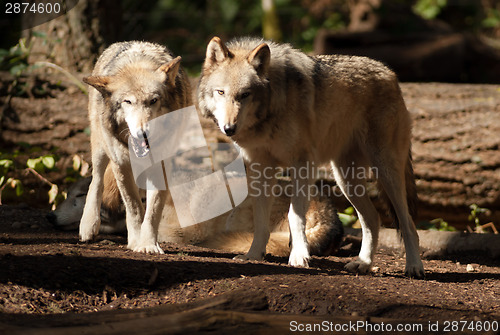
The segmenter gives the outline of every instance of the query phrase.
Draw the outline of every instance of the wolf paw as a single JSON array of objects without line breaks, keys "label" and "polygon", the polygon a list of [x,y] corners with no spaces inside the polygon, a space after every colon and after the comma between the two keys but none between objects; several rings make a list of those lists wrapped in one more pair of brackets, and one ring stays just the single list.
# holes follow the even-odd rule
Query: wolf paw
[{"label": "wolf paw", "polygon": [[154,243],[156,244],[139,245],[131,249],[135,252],[147,253],[154,254],[164,254],[164,252],[161,248],[158,243]]},{"label": "wolf paw", "polygon": [[405,273],[405,275],[411,278],[422,279],[426,278],[425,277],[424,269],[422,264],[420,260],[420,262],[416,264],[406,264]]},{"label": "wolf paw", "polygon": [[371,270],[371,264],[369,264],[365,262],[358,259],[359,260],[356,260],[352,261],[345,265],[345,267],[349,272],[365,274]]},{"label": "wolf paw", "polygon": [[84,224],[83,221],[80,225],[79,234],[79,238],[81,242],[86,242],[93,241],[98,234],[99,230],[100,222],[96,223],[88,224]]},{"label": "wolf paw", "polygon": [[305,267],[305,268],[309,267],[309,261],[310,257],[308,252],[306,248],[304,252],[294,251],[297,249],[292,249],[291,254],[290,252],[289,260],[288,264],[292,266],[299,267]]},{"label": "wolf paw", "polygon": [[249,253],[242,255],[238,255],[233,258],[235,260],[245,261],[252,260],[260,261],[264,259],[264,255],[263,253],[260,255],[253,255],[250,253]]}]

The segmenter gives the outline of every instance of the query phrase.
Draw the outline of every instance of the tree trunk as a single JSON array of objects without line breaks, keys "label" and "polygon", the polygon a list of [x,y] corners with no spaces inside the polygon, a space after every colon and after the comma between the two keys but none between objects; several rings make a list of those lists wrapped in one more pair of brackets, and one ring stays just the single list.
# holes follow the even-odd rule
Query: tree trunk
[{"label": "tree trunk", "polygon": [[270,39],[276,41],[281,41],[282,37],[282,33],[279,25],[279,21],[274,0],[262,0],[263,17],[262,22],[262,27],[263,37],[266,39]]},{"label": "tree trunk", "polygon": [[[121,20],[120,2],[116,0],[80,0],[77,5],[66,14],[48,22],[24,31],[22,36],[32,43],[32,47],[29,62],[43,61],[52,62],[70,71],[91,72],[97,58],[107,45],[117,40],[120,32]],[[42,33],[45,37],[40,37],[36,32]]]}]

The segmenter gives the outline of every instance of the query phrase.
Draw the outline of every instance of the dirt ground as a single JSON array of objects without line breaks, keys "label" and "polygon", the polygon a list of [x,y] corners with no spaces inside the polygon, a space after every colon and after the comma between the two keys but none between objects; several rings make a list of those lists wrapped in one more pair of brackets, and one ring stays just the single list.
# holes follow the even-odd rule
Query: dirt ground
[{"label": "dirt ground", "polygon": [[[22,323],[24,314],[45,315],[49,314],[112,311],[193,302],[231,292],[238,292],[244,296],[265,295],[266,305],[258,312],[268,314],[382,318],[403,321],[500,321],[500,260],[479,254],[450,255],[435,259],[425,259],[426,280],[415,280],[404,277],[404,257],[398,251],[381,249],[377,254],[374,273],[360,276],[346,272],[343,266],[359,253],[355,246],[347,245],[335,256],[313,258],[310,269],[289,268],[286,259],[268,255],[265,261],[244,263],[232,260],[233,254],[191,246],[162,244],[166,255],[150,255],[134,253],[126,249],[126,239],[119,235],[101,235],[96,243],[79,244],[76,232],[60,232],[51,227],[44,217],[49,210],[46,198],[46,186],[31,175],[23,199],[3,197],[5,205],[0,207],[0,330]],[[421,203],[421,217],[429,220],[440,216],[464,228],[467,223],[467,204],[475,203],[490,208],[490,217],[495,223],[500,207],[500,123],[498,117],[500,110],[500,89],[496,85],[402,84],[402,89],[414,120],[414,161]],[[2,152],[20,149],[18,160],[53,151],[59,156],[58,171],[46,173],[45,177],[64,188],[64,172],[71,164],[71,155],[78,154],[89,160],[86,109],[86,96],[63,81],[61,86],[50,87],[48,95],[12,99],[12,109],[5,111],[2,120]],[[17,142],[26,142],[34,152],[19,146]],[[246,310],[245,305],[233,309]],[[471,334],[481,333],[468,329]]]},{"label": "dirt ground", "polygon": [[[377,268],[373,274],[360,276],[346,272],[343,267],[359,252],[354,248],[345,248],[336,256],[314,257],[309,269],[288,267],[287,259],[268,256],[265,261],[244,263],[232,259],[233,255],[192,246],[162,244],[166,255],[150,255],[134,253],[126,249],[125,237],[102,235],[95,244],[79,244],[76,233],[55,231],[43,218],[44,211],[23,206],[2,206],[0,212],[0,324],[21,324],[18,314],[79,313],[151,307],[159,305],[191,302],[235,291],[250,297],[260,292],[267,298],[266,313],[312,315],[329,317],[348,316],[375,317],[406,322],[413,320],[426,323],[430,321],[500,321],[500,268],[497,260],[488,259],[481,255],[466,255],[424,260],[426,280],[412,280],[403,276],[404,259],[397,251],[381,250],[376,255]],[[235,309],[245,310],[245,305]]]}]

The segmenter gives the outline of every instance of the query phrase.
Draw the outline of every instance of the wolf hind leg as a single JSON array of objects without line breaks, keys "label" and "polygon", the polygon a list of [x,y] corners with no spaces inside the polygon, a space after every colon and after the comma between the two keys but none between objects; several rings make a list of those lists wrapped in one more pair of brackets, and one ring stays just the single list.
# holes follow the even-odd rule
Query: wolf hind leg
[{"label": "wolf hind leg", "polygon": [[[337,184],[346,198],[347,198],[356,210],[360,222],[362,227],[362,240],[361,249],[358,258],[350,262],[346,265],[346,269],[352,272],[366,273],[371,270],[375,253],[377,248],[379,230],[380,226],[380,217],[367,192],[365,176],[368,172],[365,164],[357,164],[361,160],[347,155],[331,163]],[[358,169],[364,169],[365,172]]]},{"label": "wolf hind leg", "polygon": [[374,166],[378,168],[378,181],[383,191],[389,200],[389,206],[392,206],[404,243],[406,254],[406,263],[405,274],[410,277],[420,278],[424,278],[424,270],[422,262],[420,258],[419,239],[414,223],[409,211],[407,196],[407,186],[414,187],[414,185],[405,185],[410,181],[413,176],[405,176],[405,174],[413,170],[405,164],[411,164],[411,160],[406,158],[406,154],[403,156],[405,160],[402,159],[398,162],[393,155],[382,153],[373,158]]}]

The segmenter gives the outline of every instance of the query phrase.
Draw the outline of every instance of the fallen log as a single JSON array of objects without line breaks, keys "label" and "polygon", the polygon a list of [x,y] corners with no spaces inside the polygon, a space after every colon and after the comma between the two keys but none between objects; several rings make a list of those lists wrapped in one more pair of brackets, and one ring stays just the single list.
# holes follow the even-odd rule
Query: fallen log
[{"label": "fallen log", "polygon": [[[487,257],[494,259],[500,259],[500,234],[483,234],[464,232],[439,231],[423,230],[418,230],[420,247],[423,252],[425,257],[430,257],[457,254],[474,253],[478,252],[482,253]],[[399,233],[394,229],[382,228],[379,235],[379,246],[392,249],[402,249],[401,239]],[[359,237],[361,234],[361,229],[346,229],[346,234]]]},{"label": "fallen log", "polygon": [[260,310],[267,309],[267,299],[262,292],[235,291],[220,296],[186,304],[165,305],[152,308],[136,310],[124,310],[77,314],[59,314],[42,316],[24,315],[0,316],[0,332],[4,334],[56,335],[91,334],[203,334],[207,333],[228,334],[288,334],[292,331],[296,331],[335,334],[368,334],[370,329],[376,329],[391,324],[395,330],[395,325],[403,323],[416,325],[420,324],[424,330],[428,321],[406,320],[398,320],[386,318],[354,316],[319,316],[276,314]]}]

